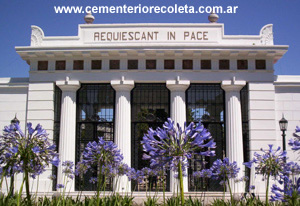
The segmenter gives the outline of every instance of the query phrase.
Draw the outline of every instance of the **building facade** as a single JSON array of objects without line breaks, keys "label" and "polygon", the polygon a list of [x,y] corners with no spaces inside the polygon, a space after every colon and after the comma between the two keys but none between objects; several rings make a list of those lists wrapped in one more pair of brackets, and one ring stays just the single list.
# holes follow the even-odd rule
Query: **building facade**
[{"label": "building facade", "polygon": [[[61,161],[70,160],[77,162],[87,142],[95,140],[100,136],[117,144],[124,156],[124,162],[138,170],[150,164],[142,159],[141,139],[148,128],[161,126],[169,116],[183,127],[185,122],[202,122],[210,131],[217,144],[216,157],[201,159],[197,156],[191,162],[184,183],[187,192],[201,189],[192,176],[193,171],[202,170],[201,160],[208,162],[208,167],[215,159],[227,156],[232,161],[236,161],[241,168],[241,176],[246,175],[250,176],[250,183],[235,183],[232,190],[236,193],[243,193],[249,184],[255,184],[257,192],[263,192],[265,187],[261,182],[261,178],[255,178],[254,172],[244,168],[243,162],[247,160],[256,152],[270,144],[282,146],[281,132],[278,123],[283,114],[290,121],[286,139],[292,138],[292,133],[300,118],[300,76],[274,76],[274,64],[288,51],[288,46],[274,45],[272,28],[270,24],[263,27],[258,35],[224,35],[224,24],[216,23],[199,24],[83,24],[78,26],[78,36],[59,36],[51,37],[45,36],[42,29],[32,25],[31,46],[16,47],[17,53],[30,65],[29,78],[0,78],[0,99],[1,127],[7,125],[16,113],[24,129],[26,122],[40,123],[58,145],[58,150]],[[55,185],[47,177],[51,174],[56,173],[60,182],[62,167],[57,170],[50,168],[40,177],[40,191],[47,191]],[[91,191],[95,189],[88,181],[93,174],[88,174],[75,180],[70,187],[71,191],[80,190]],[[144,190],[146,185],[128,182],[128,178],[124,177],[119,181],[117,191]],[[168,192],[176,191],[177,183],[171,171],[165,177]],[[210,181],[208,191],[220,191],[218,182]],[[290,158],[296,160],[296,156],[290,151]],[[159,181],[155,179],[155,184],[159,187]],[[85,182],[80,187],[78,182]],[[113,186],[112,181],[107,185]]]}]

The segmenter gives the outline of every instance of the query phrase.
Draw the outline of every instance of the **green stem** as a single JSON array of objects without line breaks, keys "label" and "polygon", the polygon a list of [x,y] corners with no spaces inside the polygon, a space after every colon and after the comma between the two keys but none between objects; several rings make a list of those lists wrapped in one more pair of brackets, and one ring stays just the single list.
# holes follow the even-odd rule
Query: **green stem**
[{"label": "green stem", "polygon": [[25,168],[25,183],[26,193],[29,206],[30,205],[31,205],[30,189],[29,186],[29,174],[27,170]]},{"label": "green stem", "polygon": [[11,171],[10,176],[10,186],[9,190],[8,197],[12,196],[14,192],[14,175]]},{"label": "green stem", "polygon": [[[37,187],[35,195],[36,197],[36,203],[38,201],[38,197],[37,193],[39,189],[39,176],[38,174],[37,183]],[[33,185],[33,184],[32,183],[32,185]]]},{"label": "green stem", "polygon": [[226,177],[227,183],[228,183],[228,187],[230,192],[231,202],[231,204],[235,204],[232,202],[234,201],[233,198],[232,192],[230,184],[228,177]]},{"label": "green stem", "polygon": [[1,177],[0,188],[1,193],[2,191],[2,186],[4,179],[5,173],[4,171]]},{"label": "green stem", "polygon": [[266,206],[270,205],[269,204],[268,198],[269,188],[269,183],[270,175],[269,173],[267,177],[267,181],[266,194]]},{"label": "green stem", "polygon": [[[165,177],[163,176],[163,206],[165,206]],[[163,175],[163,174],[162,174]]]},{"label": "green stem", "polygon": [[23,187],[25,179],[23,179],[20,189],[18,196],[17,202],[17,206],[20,206],[20,201],[23,189]]},{"label": "green stem", "polygon": [[66,177],[67,179],[66,175],[64,175],[64,179],[63,184],[64,185],[62,197],[63,199],[63,206],[65,205],[65,193],[67,186],[67,182]]},{"label": "green stem", "polygon": [[224,179],[223,188],[223,200],[225,200],[225,196],[226,188],[225,180]]},{"label": "green stem", "polygon": [[99,199],[100,195],[101,183],[102,174],[101,176],[102,166],[102,164],[100,164],[100,168],[98,176],[98,180],[97,195],[97,206],[99,206],[100,201],[100,197]]},{"label": "green stem", "polygon": [[179,162],[178,167],[178,174],[180,182],[180,186],[181,200],[181,206],[184,206],[184,200],[185,202],[184,197],[184,193],[183,182],[183,178],[182,167],[181,162]]}]

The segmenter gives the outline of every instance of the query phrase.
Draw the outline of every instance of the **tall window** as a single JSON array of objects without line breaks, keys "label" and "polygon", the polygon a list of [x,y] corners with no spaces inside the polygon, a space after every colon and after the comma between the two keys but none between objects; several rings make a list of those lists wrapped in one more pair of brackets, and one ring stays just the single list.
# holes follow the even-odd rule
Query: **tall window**
[{"label": "tall window", "polygon": [[[57,86],[55,86],[54,93],[54,119],[53,138],[53,142],[55,143],[57,152],[60,152],[58,151],[59,145],[60,125],[61,107],[61,103],[62,93],[61,89]],[[56,176],[57,178],[57,167],[53,166],[52,169],[52,174]],[[53,186],[52,190],[55,191],[56,191],[57,179],[54,179],[53,182]]]},{"label": "tall window", "polygon": [[[210,168],[210,167],[215,160],[219,158],[222,159],[225,155],[225,107],[224,100],[225,96],[224,92],[219,84],[192,84],[186,92],[187,118],[188,123],[192,122],[197,123],[202,122],[203,125],[208,129],[216,143],[217,147],[215,150],[217,156],[211,157],[203,157],[196,155],[194,157],[190,162],[190,165],[188,173],[189,185],[189,190],[192,191],[203,190],[214,191],[218,191],[222,190],[222,188],[217,181],[211,180],[207,182],[203,180],[196,179],[192,176],[195,171],[199,171],[206,168]],[[203,164],[205,161],[207,164]]]},{"label": "tall window", "polygon": [[[250,149],[249,142],[249,134],[248,115],[248,100],[249,102],[248,93],[248,85],[247,85],[243,87],[243,88],[240,92],[241,102],[242,120],[242,124],[243,142],[244,160],[244,162],[249,162],[250,160],[250,152],[249,147]],[[245,176],[250,177],[250,169],[246,167],[245,168]],[[246,191],[248,191],[249,187],[249,181],[247,181],[246,184]]]},{"label": "tall window", "polygon": [[[143,160],[142,161],[143,151],[141,143],[142,138],[149,128],[157,129],[157,127],[161,127],[170,115],[170,107],[169,109],[170,101],[169,90],[167,89],[165,84],[136,84],[131,94],[132,118],[132,137],[131,146],[132,156],[131,158],[132,162],[132,166],[136,169],[141,169],[150,165],[149,161]],[[133,181],[133,188],[140,191],[151,190],[157,190],[155,189],[162,190],[163,188],[163,182],[166,182],[166,190],[169,190],[169,175],[166,177],[154,177],[145,182],[138,184]]]},{"label": "tall window", "polygon": [[[114,139],[114,115],[115,93],[113,89],[110,84],[83,84],[78,91],[77,96],[77,126],[76,149],[76,162],[80,161],[83,152],[88,142],[93,141],[98,141],[98,137],[102,137],[106,140],[113,141]],[[91,177],[97,177],[97,172],[90,172],[76,179],[76,190],[82,190],[87,191],[96,190],[95,185],[91,184],[89,181]],[[112,190],[112,179],[108,179],[106,185],[107,190]],[[97,171],[97,168],[94,169]]]}]

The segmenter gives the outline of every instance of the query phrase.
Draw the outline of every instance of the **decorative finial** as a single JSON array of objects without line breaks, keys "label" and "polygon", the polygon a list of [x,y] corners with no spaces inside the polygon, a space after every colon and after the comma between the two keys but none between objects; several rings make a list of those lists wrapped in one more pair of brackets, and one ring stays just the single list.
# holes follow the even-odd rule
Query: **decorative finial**
[{"label": "decorative finial", "polygon": [[210,23],[217,23],[217,22],[219,18],[218,14],[217,14],[213,12],[210,12],[212,13],[208,16],[208,21],[209,19]]},{"label": "decorative finial", "polygon": [[85,15],[84,19],[87,24],[92,24],[94,22],[95,18],[92,14],[91,12],[87,12],[86,17]]}]

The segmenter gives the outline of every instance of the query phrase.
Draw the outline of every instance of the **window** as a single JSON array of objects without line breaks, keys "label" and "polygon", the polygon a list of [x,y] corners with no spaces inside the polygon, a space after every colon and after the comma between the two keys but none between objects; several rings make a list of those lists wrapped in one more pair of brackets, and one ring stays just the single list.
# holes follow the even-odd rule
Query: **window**
[{"label": "window", "polygon": [[120,69],[120,60],[110,60],[110,64],[109,65],[111,70],[116,70]]},{"label": "window", "polygon": [[65,70],[66,68],[66,61],[56,61],[55,69],[58,70]]},{"label": "window", "polygon": [[201,69],[206,70],[207,68],[207,70],[211,69],[211,60],[201,60]]},{"label": "window", "polygon": [[[248,93],[248,85],[247,85],[243,87],[240,92],[241,111],[242,117],[242,124],[243,144],[244,162],[249,162],[250,160],[250,150],[249,129],[249,121],[248,112],[249,108],[248,106],[249,102]],[[250,169],[246,167],[245,169],[245,173],[244,175],[250,178]],[[248,192],[250,181],[248,181],[250,180],[246,181],[246,192]]]},{"label": "window", "polygon": [[247,70],[248,68],[248,60],[237,60],[237,69],[240,70]]},{"label": "window", "polygon": [[219,60],[219,69],[222,70],[229,70],[230,68],[230,61],[228,60]]},{"label": "window", "polygon": [[183,69],[186,70],[192,70],[193,68],[193,60],[183,60],[182,63]]},{"label": "window", "polygon": [[[77,130],[76,139],[76,162],[80,161],[82,153],[88,142],[93,141],[98,141],[98,137],[103,137],[107,141],[114,141],[114,113],[115,97],[115,93],[113,89],[110,84],[82,84],[81,88],[77,91],[77,109],[76,126]],[[75,184],[76,190],[91,191],[96,190],[95,185],[91,184],[89,181],[91,177],[97,177],[97,168],[95,168],[95,172],[89,172],[75,179]],[[112,179],[108,178],[107,181],[107,190],[112,190]]]},{"label": "window", "polygon": [[[193,122],[195,123],[202,122],[205,128],[207,128],[211,134],[217,146],[215,150],[216,156],[212,157],[203,157],[195,155],[193,159],[189,160],[190,166],[188,169],[188,183],[190,191],[200,190],[217,191],[222,191],[222,187],[220,187],[219,182],[211,179],[206,183],[201,179],[195,179],[193,176],[193,172],[198,171],[204,169],[210,168],[213,162],[217,159],[222,159],[225,155],[226,150],[225,133],[225,93],[222,89],[220,84],[191,84],[186,93],[186,108],[187,106],[186,114],[188,123]],[[204,168],[202,163],[203,161],[207,162],[206,168]]]},{"label": "window", "polygon": [[256,69],[259,70],[265,70],[266,68],[266,60],[256,60]]},{"label": "window", "polygon": [[76,70],[83,70],[84,68],[84,61],[82,60],[74,60],[73,63],[73,69]]},{"label": "window", "polygon": [[102,60],[92,60],[91,65],[91,69],[94,70],[101,70],[102,68]]},{"label": "window", "polygon": [[[61,109],[61,103],[62,93],[61,89],[57,86],[55,86],[54,93],[54,119],[53,138],[53,142],[54,142],[56,146],[56,150],[58,153],[59,145],[60,127]],[[56,191],[57,180],[56,177],[53,181],[52,188],[53,191]],[[57,167],[52,167],[52,174],[56,176],[57,176]]]},{"label": "window", "polygon": [[38,61],[38,70],[40,71],[44,71],[48,70],[48,61]]},{"label": "window", "polygon": [[146,69],[156,69],[156,60],[146,60]]},{"label": "window", "polygon": [[128,69],[130,70],[134,70],[138,69],[138,60],[128,60]]},{"label": "window", "polygon": [[173,60],[164,60],[164,69],[168,69],[166,70],[171,69],[175,69],[175,61]]},{"label": "window", "polygon": [[[141,141],[143,137],[145,132],[150,128],[156,129],[157,127],[161,127],[170,115],[170,93],[165,84],[139,84],[139,82],[131,92],[131,123],[132,127],[131,138],[131,161],[132,167],[139,170],[145,167],[149,167],[149,161],[143,160],[142,157],[144,152],[141,145]],[[167,192],[169,189],[169,171],[167,177],[155,178],[149,179],[148,183],[142,182],[143,183],[132,182],[132,188],[138,188],[139,191],[162,191],[163,187],[163,182],[165,182]],[[166,181],[161,181],[161,180],[166,178]]]}]

